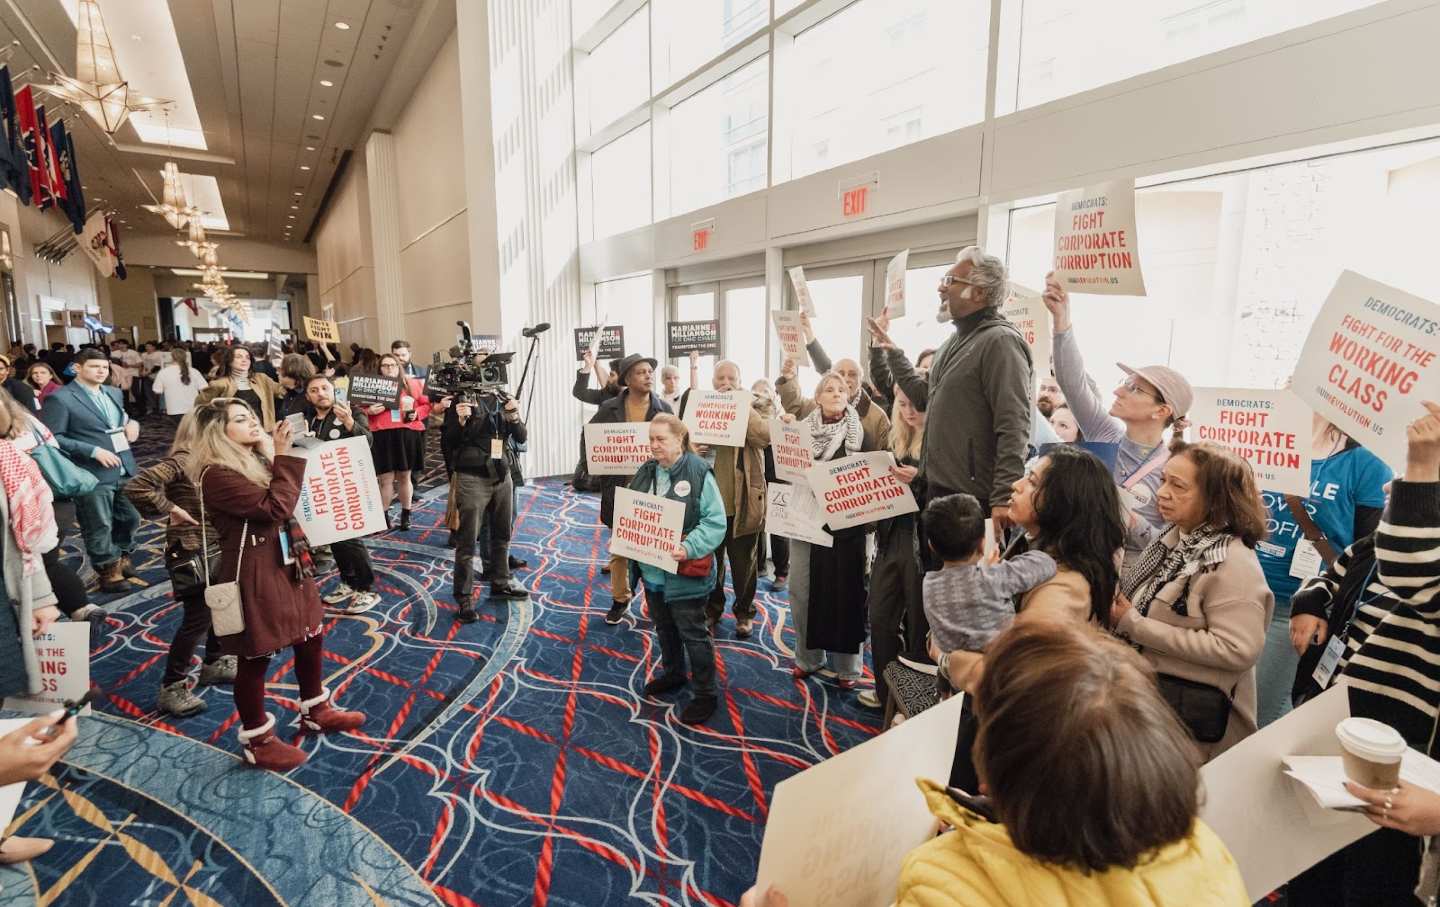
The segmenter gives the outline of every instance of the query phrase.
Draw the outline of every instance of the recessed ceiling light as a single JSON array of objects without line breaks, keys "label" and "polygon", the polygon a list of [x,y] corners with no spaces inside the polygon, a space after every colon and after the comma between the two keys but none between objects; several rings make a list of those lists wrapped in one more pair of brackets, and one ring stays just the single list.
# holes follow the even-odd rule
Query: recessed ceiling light
[{"label": "recessed ceiling light", "polygon": [[313,152],[317,149],[316,148],[315,146],[305,146],[305,150],[308,152]]},{"label": "recessed ceiling light", "polygon": [[292,210],[299,210],[300,205],[293,204],[290,206]]},{"label": "recessed ceiling light", "polygon": [[301,164],[300,169],[304,171],[308,171],[312,168],[308,165],[302,165]]},{"label": "recessed ceiling light", "polygon": [[322,121],[326,118],[321,114],[317,113],[312,115],[313,119]]},{"label": "recessed ceiling light", "polygon": [[337,29],[344,30],[350,30],[350,25],[346,22],[342,21],[338,21],[334,23],[334,24]]},{"label": "recessed ceiling light", "polygon": [[292,214],[288,215],[287,214],[287,218],[292,220],[296,218],[296,215]]},{"label": "recessed ceiling light", "polygon": [[324,87],[333,87],[334,82],[330,80],[326,80],[322,79],[319,84]]},{"label": "recessed ceiling light", "polygon": [[304,194],[303,193],[302,191],[294,191],[293,194],[296,197],[300,197]]}]

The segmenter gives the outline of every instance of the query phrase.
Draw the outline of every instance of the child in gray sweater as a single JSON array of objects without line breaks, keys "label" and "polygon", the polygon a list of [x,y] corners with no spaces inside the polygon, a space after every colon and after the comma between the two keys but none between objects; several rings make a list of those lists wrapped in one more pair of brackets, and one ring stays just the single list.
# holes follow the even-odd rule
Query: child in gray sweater
[{"label": "child in gray sweater", "polygon": [[957,650],[979,652],[1011,624],[1016,614],[1013,598],[1055,577],[1058,568],[1052,556],[1033,550],[1004,561],[983,559],[986,514],[974,496],[962,493],[937,498],[926,506],[923,518],[929,545],[944,567],[926,574],[922,586],[924,612],[929,622],[933,646],[941,656]]}]

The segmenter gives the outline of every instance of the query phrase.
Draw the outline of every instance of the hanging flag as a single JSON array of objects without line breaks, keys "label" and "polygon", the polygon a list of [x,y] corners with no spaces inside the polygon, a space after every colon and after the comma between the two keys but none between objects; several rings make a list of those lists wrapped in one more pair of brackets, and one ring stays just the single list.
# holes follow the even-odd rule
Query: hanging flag
[{"label": "hanging flag", "polygon": [[78,240],[78,244],[84,253],[90,258],[102,277],[111,277],[115,272],[115,258],[111,245],[110,225],[104,212],[98,211],[86,220],[81,234]]},{"label": "hanging flag", "polygon": [[187,297],[180,300],[180,304],[184,305],[191,310],[192,314],[198,316],[198,308],[195,297]]},{"label": "hanging flag", "polygon": [[120,241],[118,229],[113,220],[107,215],[106,220],[109,236],[110,248],[115,260],[114,272],[116,277],[121,280],[126,280],[128,273],[120,247]]},{"label": "hanging flag", "polygon": [[41,162],[40,147],[38,143],[36,110],[33,97],[32,86],[27,85],[14,95],[24,149],[29,185],[29,204],[40,205],[44,196],[42,185],[45,172]]},{"label": "hanging flag", "polygon": [[43,194],[40,206],[42,210],[62,206],[67,197],[57,151],[53,144],[44,106],[40,105],[36,107],[37,139],[40,151],[40,159],[44,174],[42,184]]},{"label": "hanging flag", "polygon": [[0,138],[0,183],[16,192],[22,204],[28,204],[30,196],[29,179],[23,140],[17,114],[16,104],[8,66],[0,66],[0,125],[3,129],[3,134]]},{"label": "hanging flag", "polygon": [[61,208],[70,220],[75,232],[80,232],[83,228],[85,216],[85,207],[77,169],[73,140],[64,127],[64,122],[60,121],[50,126],[50,144],[57,154],[60,177],[60,185],[63,190]]}]

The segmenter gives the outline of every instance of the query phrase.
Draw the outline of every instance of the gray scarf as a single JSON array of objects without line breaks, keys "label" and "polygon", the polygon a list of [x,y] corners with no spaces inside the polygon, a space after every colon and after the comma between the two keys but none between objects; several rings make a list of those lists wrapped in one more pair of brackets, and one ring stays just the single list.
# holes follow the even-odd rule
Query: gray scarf
[{"label": "gray scarf", "polygon": [[1141,616],[1146,616],[1158,592],[1171,582],[1183,578],[1186,586],[1171,607],[1177,615],[1188,616],[1187,601],[1190,581],[1194,576],[1211,571],[1224,562],[1232,535],[1215,529],[1207,524],[1180,538],[1173,549],[1165,544],[1168,528],[1143,551],[1138,560],[1125,574],[1121,582],[1121,590]]},{"label": "gray scarf", "polygon": [[806,422],[812,434],[812,454],[817,462],[831,459],[840,449],[842,445],[848,452],[858,452],[863,446],[864,432],[858,413],[853,406],[847,405],[843,417],[835,422],[825,422],[821,410],[818,406],[806,417]]}]

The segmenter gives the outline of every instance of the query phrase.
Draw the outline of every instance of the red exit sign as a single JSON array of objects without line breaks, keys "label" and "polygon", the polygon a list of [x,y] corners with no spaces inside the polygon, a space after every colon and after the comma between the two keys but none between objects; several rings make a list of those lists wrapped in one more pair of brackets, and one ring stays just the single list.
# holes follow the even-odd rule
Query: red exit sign
[{"label": "red exit sign", "polygon": [[704,252],[709,249],[715,228],[715,219],[711,218],[704,221],[692,223],[692,253]]},{"label": "red exit sign", "polygon": [[838,188],[843,218],[848,219],[867,215],[878,184],[878,171],[864,178],[857,179],[853,177],[841,182]]}]

